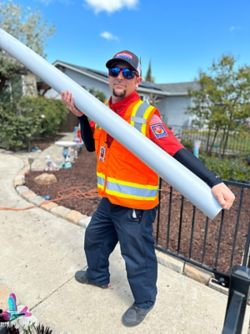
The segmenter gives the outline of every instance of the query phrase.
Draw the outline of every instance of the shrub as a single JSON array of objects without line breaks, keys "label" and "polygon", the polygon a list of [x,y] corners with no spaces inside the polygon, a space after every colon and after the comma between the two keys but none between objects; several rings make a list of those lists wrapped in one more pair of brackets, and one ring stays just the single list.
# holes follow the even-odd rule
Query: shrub
[{"label": "shrub", "polygon": [[183,138],[182,140],[181,138],[181,144],[184,146],[186,146],[184,147],[190,151],[193,151],[193,147],[194,145],[192,140],[191,139]]},{"label": "shrub", "polygon": [[39,127],[37,133],[37,135],[42,137],[54,135],[56,131],[58,131],[63,120],[66,118],[67,112],[66,108],[60,100],[49,99],[42,97],[24,97],[20,100],[19,107],[21,112],[28,116],[31,114],[35,117],[39,119]]},{"label": "shrub", "polygon": [[204,155],[200,157],[200,158],[208,168],[221,178],[225,180],[232,180],[244,182],[250,182],[250,168],[247,164],[247,161],[242,158],[233,158],[235,159],[224,158],[222,161],[220,158],[211,156],[204,156]]},{"label": "shrub", "polygon": [[18,100],[14,101],[5,102],[0,105],[1,112],[0,117],[0,146],[6,149],[14,150],[27,149],[31,140],[45,137],[50,137],[58,131],[62,122],[66,117],[67,112],[66,109],[60,100],[47,99],[43,97],[23,97]]},{"label": "shrub", "polygon": [[102,91],[94,89],[95,88],[91,88],[89,91],[89,92],[102,102],[104,103],[106,101],[106,97],[104,93]]}]

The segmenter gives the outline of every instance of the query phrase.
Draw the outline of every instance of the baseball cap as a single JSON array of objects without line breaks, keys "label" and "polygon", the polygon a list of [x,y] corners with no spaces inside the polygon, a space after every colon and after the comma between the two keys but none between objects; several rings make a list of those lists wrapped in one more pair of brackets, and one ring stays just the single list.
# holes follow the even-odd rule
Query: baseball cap
[{"label": "baseball cap", "polygon": [[116,64],[120,62],[125,62],[123,63],[127,64],[135,70],[136,70],[139,75],[141,75],[141,68],[139,59],[135,54],[130,51],[126,50],[124,50],[115,54],[111,59],[106,62],[106,67],[109,68],[113,67]]}]

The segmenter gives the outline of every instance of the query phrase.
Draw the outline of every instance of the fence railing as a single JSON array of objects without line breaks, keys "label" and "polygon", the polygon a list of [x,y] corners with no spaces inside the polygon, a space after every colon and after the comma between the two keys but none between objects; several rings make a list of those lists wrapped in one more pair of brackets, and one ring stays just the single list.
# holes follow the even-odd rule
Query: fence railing
[{"label": "fence railing", "polygon": [[228,285],[227,278],[233,265],[247,265],[249,261],[250,231],[250,184],[230,181],[224,181],[232,190],[236,197],[233,207],[228,211],[222,210],[220,214],[212,221],[207,218],[204,214],[197,209],[187,200],[164,181],[160,181],[160,201],[157,220],[154,231],[156,242],[156,248],[203,268],[212,272],[220,278],[225,280],[225,285]]},{"label": "fence railing", "polygon": [[[199,129],[188,127],[173,126],[172,125],[172,129],[177,137],[178,137],[187,144],[193,145],[195,141],[199,141],[201,145],[201,150],[207,152],[223,155],[230,156],[246,156],[250,155],[250,136],[249,131],[244,133],[243,132],[231,131],[227,140],[226,140],[224,135],[222,131],[217,131],[215,140],[213,141],[215,131],[211,131],[209,136],[209,131],[206,129]],[[225,139],[227,144],[225,146]]]}]

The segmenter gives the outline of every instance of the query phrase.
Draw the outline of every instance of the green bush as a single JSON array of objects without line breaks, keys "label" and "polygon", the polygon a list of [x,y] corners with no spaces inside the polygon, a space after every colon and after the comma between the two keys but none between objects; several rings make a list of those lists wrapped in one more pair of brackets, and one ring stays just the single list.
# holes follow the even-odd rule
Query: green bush
[{"label": "green bush", "polygon": [[23,97],[16,101],[3,102],[0,106],[0,146],[3,148],[16,151],[22,149],[27,149],[31,141],[39,138],[50,137],[54,135],[58,131],[63,120],[66,118],[67,112],[64,106],[60,100],[47,99],[43,97]]},{"label": "green bush", "polygon": [[247,164],[246,160],[242,158],[232,158],[234,159],[224,158],[222,161],[220,158],[211,156],[205,156],[203,155],[199,157],[207,167],[217,175],[221,178],[225,180],[233,180],[245,182],[250,182],[250,168]]},{"label": "green bush", "polygon": [[59,130],[60,126],[65,119],[67,114],[67,111],[61,100],[48,99],[43,97],[34,98],[28,97],[23,97],[20,101],[20,106],[21,110],[27,114],[30,114],[30,112],[36,117],[40,118],[40,125],[38,129],[37,135],[40,137],[44,137],[53,135]]},{"label": "green bush", "polygon": [[95,88],[91,88],[89,91],[89,92],[102,102],[104,103],[106,101],[106,97],[104,93],[102,91],[94,89]]},{"label": "green bush", "polygon": [[181,138],[181,144],[184,146],[186,146],[184,147],[190,151],[193,151],[193,147],[194,145],[192,140],[187,138],[183,138],[182,140]]}]

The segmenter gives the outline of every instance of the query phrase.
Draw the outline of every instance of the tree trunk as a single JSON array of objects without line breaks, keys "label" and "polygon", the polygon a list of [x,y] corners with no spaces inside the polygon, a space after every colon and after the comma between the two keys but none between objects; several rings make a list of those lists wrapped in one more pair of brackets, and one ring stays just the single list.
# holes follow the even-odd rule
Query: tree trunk
[{"label": "tree trunk", "polygon": [[229,122],[226,133],[226,137],[223,148],[223,153],[222,157],[224,157],[228,142],[229,134],[232,126],[231,122],[232,124],[233,114],[233,109],[232,107],[229,119]]},{"label": "tree trunk", "polygon": [[223,148],[222,157],[223,158],[224,158],[225,152],[227,147],[228,141],[229,136],[230,128],[228,128],[226,134],[226,136]]},{"label": "tree trunk", "polygon": [[219,149],[219,153],[222,158],[223,156],[223,150],[225,138],[226,128],[223,128],[222,136],[220,142]]},{"label": "tree trunk", "polygon": [[215,131],[211,145],[208,153],[210,156],[212,154],[212,150],[217,136],[219,128],[217,127],[216,126]]},{"label": "tree trunk", "polygon": [[0,94],[2,92],[6,82],[6,78],[5,77],[1,77],[0,80]]},{"label": "tree trunk", "polygon": [[209,127],[208,135],[207,139],[206,148],[206,153],[208,153],[209,149],[209,145],[211,134],[211,128]]}]

